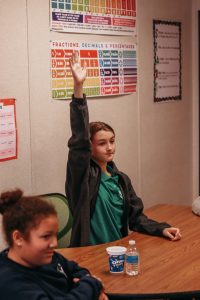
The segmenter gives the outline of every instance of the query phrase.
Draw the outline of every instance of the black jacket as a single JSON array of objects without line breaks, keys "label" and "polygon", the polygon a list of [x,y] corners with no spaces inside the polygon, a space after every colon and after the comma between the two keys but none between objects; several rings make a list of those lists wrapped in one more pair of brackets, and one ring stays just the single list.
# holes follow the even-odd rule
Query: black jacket
[{"label": "black jacket", "polygon": [[[89,129],[89,117],[86,99],[84,95],[84,99],[77,99],[73,98],[70,104],[70,116],[72,135],[68,142],[69,151],[67,168],[66,185],[66,194],[68,198],[70,207],[73,217],[73,225],[70,245],[74,247],[89,245],[90,225],[90,220],[95,207],[101,176],[101,169],[91,158],[91,149]],[[115,173],[119,175],[119,183],[123,194],[124,202],[124,208],[122,234],[123,237],[128,234],[128,229],[153,235],[162,236],[163,229],[171,226],[166,223],[159,223],[148,218],[143,213],[143,204],[141,199],[136,194],[133,188],[130,180],[128,176],[118,170],[114,162],[110,162],[109,164],[113,169]]]},{"label": "black jacket", "polygon": [[[88,276],[89,272],[87,269],[81,268],[73,261],[69,261],[59,254],[55,252],[51,265],[50,264],[32,269],[22,266],[7,258],[7,249],[0,253],[0,300],[15,300],[13,299],[21,300],[74,300],[78,299],[87,300],[92,299],[90,300],[98,299],[102,286],[98,280],[90,276]],[[81,279],[75,285],[72,280],[76,277]]]}]

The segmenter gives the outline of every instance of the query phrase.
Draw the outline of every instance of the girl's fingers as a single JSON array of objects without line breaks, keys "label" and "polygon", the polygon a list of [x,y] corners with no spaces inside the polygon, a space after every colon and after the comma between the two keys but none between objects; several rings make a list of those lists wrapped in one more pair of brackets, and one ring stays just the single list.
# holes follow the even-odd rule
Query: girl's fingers
[{"label": "girl's fingers", "polygon": [[76,51],[73,51],[71,58],[70,58],[72,66],[75,62],[76,60]]},{"label": "girl's fingers", "polygon": [[84,59],[83,65],[83,69],[86,69],[87,65],[86,61]]},{"label": "girl's fingers", "polygon": [[71,68],[72,66],[72,58],[73,57],[69,58],[69,64]]},{"label": "girl's fingers", "polygon": [[79,58],[78,51],[75,51],[74,60],[75,63],[78,63],[79,62]]},{"label": "girl's fingers", "polygon": [[78,51],[74,51],[72,54],[71,58],[69,58],[69,63],[71,68],[74,64],[81,62],[80,61]]}]

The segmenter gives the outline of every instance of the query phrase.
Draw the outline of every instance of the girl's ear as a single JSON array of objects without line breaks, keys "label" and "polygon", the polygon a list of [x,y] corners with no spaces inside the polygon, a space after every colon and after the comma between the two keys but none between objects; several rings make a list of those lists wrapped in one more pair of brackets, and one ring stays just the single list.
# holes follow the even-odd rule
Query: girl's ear
[{"label": "girl's ear", "polygon": [[13,240],[14,245],[17,245],[18,247],[22,246],[23,237],[22,234],[19,230],[14,230],[12,234]]}]

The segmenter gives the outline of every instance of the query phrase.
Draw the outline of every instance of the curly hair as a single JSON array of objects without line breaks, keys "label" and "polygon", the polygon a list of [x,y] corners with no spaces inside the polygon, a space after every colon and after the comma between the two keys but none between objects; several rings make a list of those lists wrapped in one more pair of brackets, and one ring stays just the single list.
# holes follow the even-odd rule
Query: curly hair
[{"label": "curly hair", "polygon": [[23,234],[24,238],[28,239],[29,235],[31,229],[37,227],[43,217],[46,217],[50,215],[58,216],[54,206],[48,202],[41,198],[37,196],[23,196],[22,190],[18,189],[14,191],[8,191],[1,194],[0,199],[0,212],[3,216],[2,222],[5,238],[9,246],[12,247],[13,245],[13,241],[12,234],[14,230],[19,230]]}]

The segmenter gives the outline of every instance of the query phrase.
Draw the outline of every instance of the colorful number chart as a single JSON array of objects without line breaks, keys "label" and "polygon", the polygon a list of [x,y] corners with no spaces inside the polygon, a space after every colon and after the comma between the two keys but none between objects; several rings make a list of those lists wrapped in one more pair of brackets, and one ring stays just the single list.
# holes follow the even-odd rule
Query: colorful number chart
[{"label": "colorful number chart", "polygon": [[85,33],[103,34],[122,35],[136,35],[136,0],[50,0],[50,25],[52,30],[57,31]]},{"label": "colorful number chart", "polygon": [[116,95],[136,92],[137,76],[136,45],[132,43],[128,44],[116,43],[85,43],[58,41],[51,41],[51,70],[52,92],[52,99],[66,99],[71,98],[73,91],[73,80],[69,64],[69,60],[74,50],[79,52],[81,66],[86,65],[87,71],[87,78],[84,84],[84,93],[89,97]]}]

